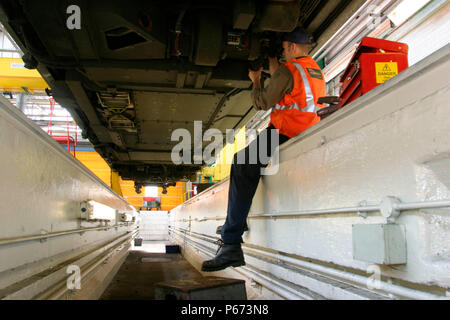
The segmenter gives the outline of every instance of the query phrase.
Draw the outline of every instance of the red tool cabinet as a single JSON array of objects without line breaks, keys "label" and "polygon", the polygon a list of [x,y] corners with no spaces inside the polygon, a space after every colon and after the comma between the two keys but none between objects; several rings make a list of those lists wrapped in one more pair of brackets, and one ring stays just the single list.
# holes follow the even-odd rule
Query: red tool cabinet
[{"label": "red tool cabinet", "polygon": [[408,47],[406,44],[380,39],[365,37],[361,42],[351,61],[340,80],[341,84],[341,93],[339,99],[339,106],[342,107],[393,77],[408,67]]}]

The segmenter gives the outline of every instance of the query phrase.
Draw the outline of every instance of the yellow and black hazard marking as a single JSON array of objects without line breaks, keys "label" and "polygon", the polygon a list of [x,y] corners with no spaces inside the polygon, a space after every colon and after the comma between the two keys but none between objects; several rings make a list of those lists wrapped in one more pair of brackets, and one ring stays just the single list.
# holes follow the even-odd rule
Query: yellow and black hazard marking
[{"label": "yellow and black hazard marking", "polygon": [[398,74],[398,66],[397,62],[376,62],[375,64],[376,78],[376,83],[380,84],[385,82],[393,77]]}]

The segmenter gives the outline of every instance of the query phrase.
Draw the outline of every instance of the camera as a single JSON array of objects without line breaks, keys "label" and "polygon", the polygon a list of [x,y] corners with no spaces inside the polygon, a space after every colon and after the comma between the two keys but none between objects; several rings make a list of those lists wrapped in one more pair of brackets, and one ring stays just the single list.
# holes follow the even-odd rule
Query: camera
[{"label": "camera", "polygon": [[273,36],[265,37],[260,39],[260,47],[259,49],[260,53],[258,57],[254,60],[250,62],[250,69],[254,71],[259,70],[262,66],[263,70],[269,70],[269,62],[268,58],[271,57],[281,58],[283,51],[281,36],[271,35]]}]

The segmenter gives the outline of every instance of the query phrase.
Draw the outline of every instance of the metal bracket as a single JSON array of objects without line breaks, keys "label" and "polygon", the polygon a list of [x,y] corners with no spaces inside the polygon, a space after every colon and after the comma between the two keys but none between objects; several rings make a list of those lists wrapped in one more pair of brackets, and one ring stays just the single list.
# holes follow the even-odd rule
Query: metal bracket
[{"label": "metal bracket", "polygon": [[255,289],[259,291],[260,294],[262,291],[262,285],[255,280],[254,279],[250,279],[250,286]]},{"label": "metal bracket", "polygon": [[[358,216],[359,216],[365,219],[367,218],[368,214],[368,212],[363,211],[359,211],[357,212]],[[365,206],[369,205],[368,204],[366,200],[361,201],[358,205],[360,207]]]},{"label": "metal bracket", "polygon": [[396,219],[400,214],[400,210],[398,210],[398,205],[402,202],[397,198],[393,196],[387,196],[381,201],[380,206],[380,211],[382,215],[382,216],[386,218],[387,223],[394,223]]},{"label": "metal bracket", "polygon": [[[47,235],[49,232],[47,230],[43,229],[41,229],[40,234],[43,235]],[[42,243],[47,241],[47,238],[43,238],[39,239],[40,242]]]}]

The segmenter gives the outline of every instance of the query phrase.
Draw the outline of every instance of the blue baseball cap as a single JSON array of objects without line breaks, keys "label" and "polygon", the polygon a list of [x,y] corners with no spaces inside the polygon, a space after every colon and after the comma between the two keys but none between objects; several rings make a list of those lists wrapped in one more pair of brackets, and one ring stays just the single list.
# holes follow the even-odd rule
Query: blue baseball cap
[{"label": "blue baseball cap", "polygon": [[283,37],[283,41],[286,41],[299,44],[313,44],[314,42],[313,36],[307,32],[307,31],[300,27],[297,27],[292,31],[288,33],[285,33]]}]

